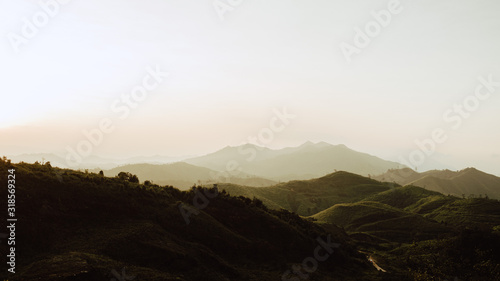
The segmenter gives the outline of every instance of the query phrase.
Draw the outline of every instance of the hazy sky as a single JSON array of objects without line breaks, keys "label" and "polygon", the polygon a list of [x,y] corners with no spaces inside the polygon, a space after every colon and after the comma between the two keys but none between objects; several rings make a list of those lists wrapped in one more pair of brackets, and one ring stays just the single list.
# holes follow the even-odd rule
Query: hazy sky
[{"label": "hazy sky", "polygon": [[[97,130],[100,122],[108,122],[102,141],[92,146],[92,154],[113,157],[160,154],[176,156],[208,153],[228,145],[240,145],[251,137],[260,135],[267,141],[264,145],[273,148],[298,145],[308,140],[345,144],[351,148],[390,160],[408,159],[412,151],[419,149],[414,140],[430,139],[436,128],[442,128],[441,141],[425,158],[419,169],[448,167],[459,169],[472,166],[500,176],[500,85],[496,84],[500,79],[500,2],[496,0],[456,1],[421,1],[327,0],[323,1],[289,0],[262,1],[252,0],[189,1],[185,0],[74,0],[42,8],[37,0],[0,0],[0,76],[2,87],[2,109],[0,113],[0,152],[5,155],[38,152],[66,153],[68,147],[75,149],[85,137],[82,131]],[[127,104],[120,97],[142,88],[145,79],[150,90],[142,92],[141,101]],[[284,108],[296,117],[284,126],[273,117]],[[156,69],[171,74],[157,85],[149,72]],[[341,46],[348,46],[352,53],[347,60]],[[483,87],[478,77],[494,81]],[[474,97],[476,87],[481,98]],[[465,103],[465,109],[453,107]]]}]

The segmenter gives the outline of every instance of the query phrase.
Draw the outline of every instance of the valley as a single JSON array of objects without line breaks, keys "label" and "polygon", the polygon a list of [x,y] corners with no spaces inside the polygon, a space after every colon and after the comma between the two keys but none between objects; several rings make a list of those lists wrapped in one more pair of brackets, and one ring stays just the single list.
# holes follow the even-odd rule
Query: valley
[{"label": "valley", "polygon": [[[18,180],[17,192],[18,222],[16,229],[19,245],[15,280],[108,280],[122,272],[141,280],[290,280],[305,276],[313,280],[448,280],[457,275],[460,280],[495,280],[500,277],[499,256],[494,250],[500,248],[500,201],[488,198],[463,198],[426,189],[418,186],[379,181],[349,172],[337,171],[318,178],[277,183],[262,187],[231,183],[202,183],[184,191],[167,184],[161,185],[144,178],[137,182],[131,178],[108,176],[93,171],[77,171],[52,167],[50,163],[40,164],[13,163],[5,157],[0,163],[1,176],[9,169],[15,169]],[[317,248],[319,240],[339,247],[329,252]],[[147,166],[143,173],[163,173]],[[199,174],[193,173],[194,178],[208,173],[204,167]]]}]

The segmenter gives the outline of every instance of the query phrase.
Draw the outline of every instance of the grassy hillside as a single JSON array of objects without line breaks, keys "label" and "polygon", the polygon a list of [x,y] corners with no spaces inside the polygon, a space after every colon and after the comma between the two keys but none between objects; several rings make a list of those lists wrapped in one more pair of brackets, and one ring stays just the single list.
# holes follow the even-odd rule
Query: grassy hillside
[{"label": "grassy hillside", "polygon": [[406,267],[413,281],[425,281],[434,280],[441,281],[460,280],[475,281],[500,280],[500,254],[496,249],[500,249],[500,234],[487,231],[466,229],[462,229],[450,237],[419,242],[401,246],[387,253],[378,253],[379,260],[383,261],[389,270],[397,270],[397,268]]},{"label": "grassy hillside", "polygon": [[407,212],[401,209],[377,202],[367,201],[361,201],[363,202],[339,204],[333,206],[311,217],[321,221],[331,223],[344,227],[350,233],[360,232],[389,242],[411,242],[417,240],[422,240],[431,239],[440,233],[447,232],[446,227],[434,221],[427,219],[420,215]]},{"label": "grassy hillside", "polygon": [[441,194],[437,192],[427,190],[419,187],[413,186],[406,186],[404,187],[398,187],[382,192],[376,194],[368,197],[363,200],[368,201],[374,201],[389,205],[394,207],[403,209],[409,206],[414,204],[420,200],[432,196],[440,196]]},{"label": "grassy hillside", "polygon": [[[496,280],[500,273],[500,257],[495,249],[500,246],[500,203],[486,198],[464,199],[444,195],[413,186],[399,187],[345,172],[339,172],[314,180],[285,183],[267,188],[254,188],[236,185],[226,185],[249,197],[230,195],[219,186],[218,190],[201,186],[184,192],[172,187],[138,183],[131,179],[106,177],[98,174],[54,168],[47,164],[12,164],[4,159],[0,159],[0,178],[7,178],[7,168],[15,168],[17,217],[16,274],[8,276],[4,270],[0,278],[27,281],[41,280],[54,281],[101,280],[127,280],[123,275],[136,276],[135,280],[281,280],[284,272],[298,267],[306,258],[313,257],[319,238],[340,244],[309,276],[310,280],[388,280],[437,281],[452,280],[456,276],[461,280]],[[310,203],[327,207],[308,219],[291,212],[294,206],[299,210]],[[186,220],[180,210],[195,212]],[[368,259],[387,271],[377,271]],[[6,189],[0,189],[0,196],[7,196]],[[0,249],[7,253],[7,245],[2,243]],[[0,206],[6,209],[6,201],[1,201]],[[254,194],[267,200],[258,200]],[[6,255],[0,261],[6,264]]]},{"label": "grassy hillside", "polygon": [[496,200],[481,198],[472,198],[470,199],[457,199],[434,210],[426,215],[426,217],[439,221],[447,222],[447,224],[460,225],[471,227],[490,228],[500,224],[500,202]]},{"label": "grassy hillside", "polygon": [[221,184],[220,188],[235,196],[246,196],[251,198],[255,197],[265,202],[271,208],[283,208],[304,216],[309,216],[328,208],[335,204],[349,202],[356,202],[370,196],[391,189],[390,184],[383,183],[351,173],[341,171],[333,173],[317,179],[298,181],[293,181],[282,183],[269,187],[257,188],[238,186],[227,184]]},{"label": "grassy hillside", "polygon": [[[49,165],[15,164],[0,160],[0,177],[6,179],[8,168],[15,169],[17,188],[17,254],[16,275],[0,276],[12,280],[109,280],[116,277],[112,272],[137,276],[137,280],[279,280],[284,272],[313,254],[318,245],[317,238],[327,239],[328,234],[332,241],[342,245],[310,275],[315,280],[374,280],[370,277],[375,271],[363,256],[359,254],[346,234],[336,227],[328,230],[287,211],[268,210],[260,201],[230,196],[222,192],[210,199],[207,206],[199,211],[198,215],[190,215],[188,225],[180,211],[180,206],[191,206],[196,198],[200,203],[199,194],[215,194],[213,190],[200,188],[182,192],[175,188],[139,184],[116,178],[105,177],[98,174],[56,169]],[[7,197],[6,189],[1,189],[0,196]],[[2,252],[6,251],[6,245],[2,243]],[[3,254],[2,263],[6,262]]]},{"label": "grassy hillside", "polygon": [[444,206],[452,203],[460,199],[456,197],[452,196],[445,196],[441,194],[436,195],[431,195],[427,197],[423,198],[419,200],[413,204],[406,207],[405,210],[415,213],[422,214],[427,214],[432,212]]}]

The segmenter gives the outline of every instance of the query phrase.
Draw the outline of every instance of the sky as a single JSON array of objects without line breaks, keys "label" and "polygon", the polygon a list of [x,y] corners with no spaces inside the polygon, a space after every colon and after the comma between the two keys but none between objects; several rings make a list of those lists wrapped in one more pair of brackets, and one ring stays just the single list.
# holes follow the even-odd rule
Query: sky
[{"label": "sky", "polygon": [[214,0],[199,1],[189,0],[85,0],[0,0],[0,80],[3,87],[0,117],[0,154],[11,155],[42,152],[66,155],[73,151],[80,156],[127,157],[143,155],[199,155],[209,153],[228,145],[234,146],[249,142],[276,149],[312,141],[339,144],[389,160],[406,163],[421,170],[436,168],[462,169],[471,166],[500,176],[500,27],[500,2],[493,0],[464,1],[350,0]]}]

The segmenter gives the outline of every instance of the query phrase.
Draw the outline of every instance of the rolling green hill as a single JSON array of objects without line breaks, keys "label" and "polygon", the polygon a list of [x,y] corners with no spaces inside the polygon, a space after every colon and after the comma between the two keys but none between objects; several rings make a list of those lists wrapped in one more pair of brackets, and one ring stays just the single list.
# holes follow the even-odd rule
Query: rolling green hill
[{"label": "rolling green hill", "polygon": [[412,186],[406,186],[404,187],[399,187],[375,194],[364,199],[364,201],[374,201],[398,208],[404,209],[405,208],[416,203],[420,200],[427,198],[431,196],[441,196],[442,194],[432,191],[427,190],[420,187]]},{"label": "rolling green hill", "polygon": [[448,231],[445,227],[434,221],[427,219],[420,215],[407,212],[401,209],[377,202],[366,201],[354,203],[337,204],[313,216],[311,216],[319,221],[332,223],[345,228],[350,233],[360,232],[384,240],[394,242],[411,242],[415,240],[424,240],[433,238],[438,234]]},{"label": "rolling green hill", "polygon": [[271,208],[283,208],[304,216],[309,216],[328,208],[335,204],[349,202],[356,202],[370,196],[390,189],[392,184],[383,183],[351,173],[340,171],[322,177],[317,179],[298,181],[292,181],[275,185],[270,187],[256,188],[226,184],[220,184],[220,188],[225,190],[230,194],[236,196],[246,196],[250,198],[256,197],[264,202]]},{"label": "rolling green hill", "polygon": [[446,204],[444,204],[440,207],[425,215],[427,217],[438,221],[442,221],[448,224],[458,225],[462,225],[470,227],[485,227],[489,228],[500,225],[500,202],[496,200],[481,198],[473,198],[469,199],[458,199]]}]

